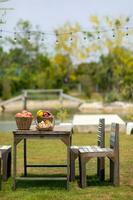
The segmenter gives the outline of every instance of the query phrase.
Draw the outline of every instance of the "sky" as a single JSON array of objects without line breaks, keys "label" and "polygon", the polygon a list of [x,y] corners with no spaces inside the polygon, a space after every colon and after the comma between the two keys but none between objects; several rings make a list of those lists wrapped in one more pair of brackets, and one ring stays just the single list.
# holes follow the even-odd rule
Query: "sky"
[{"label": "sky", "polygon": [[52,31],[56,28],[63,25],[65,22],[69,22],[73,23],[78,22],[82,25],[81,26],[85,28],[89,26],[89,16],[92,15],[97,15],[101,17],[103,16],[116,17],[120,15],[130,16],[131,20],[130,23],[133,24],[132,22],[133,4],[133,0],[8,0],[5,2],[0,3],[0,8],[11,8],[15,9],[7,12],[6,19],[6,25],[4,25],[5,28],[9,30],[13,30],[13,28],[20,18],[21,19],[28,20],[34,25],[39,25],[42,31]]},{"label": "sky", "polygon": [[[128,25],[129,27],[133,27],[133,19],[132,15],[133,11],[133,0],[0,0],[0,9],[5,8],[13,8],[13,10],[8,10],[5,18],[6,22],[4,25],[0,25],[0,35],[2,32],[2,37],[10,36],[14,38],[14,31],[18,31],[14,29],[14,28],[18,21],[21,19],[30,21],[33,26],[33,30],[35,30],[35,25],[39,25],[41,31],[47,33],[53,33],[56,28],[56,30],[61,26],[63,26],[66,22],[70,22],[72,24],[79,23],[84,31],[88,30],[91,26],[89,19],[91,15],[95,15],[99,16],[101,20],[106,16],[113,18],[117,17],[121,15],[130,17],[130,21]],[[45,42],[50,53],[54,52],[53,51],[52,46],[56,39],[51,36],[45,34]],[[11,48],[7,46],[6,49]]]}]

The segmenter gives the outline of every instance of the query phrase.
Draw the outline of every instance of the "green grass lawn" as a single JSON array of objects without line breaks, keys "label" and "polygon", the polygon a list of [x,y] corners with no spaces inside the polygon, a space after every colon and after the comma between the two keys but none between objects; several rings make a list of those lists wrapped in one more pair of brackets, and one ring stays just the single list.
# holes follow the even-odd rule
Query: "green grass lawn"
[{"label": "green grass lawn", "polygon": [[[43,199],[52,200],[115,200],[133,200],[133,135],[129,136],[122,134],[120,136],[120,187],[115,187],[110,184],[109,179],[109,163],[106,159],[106,178],[105,182],[101,183],[98,180],[96,176],[96,159],[90,160],[87,165],[88,183],[88,187],[82,190],[79,186],[78,165],[78,160],[76,163],[76,178],[75,182],[70,183],[70,191],[66,191],[66,182],[58,181],[18,181],[16,191],[12,191],[12,178],[2,184],[2,191],[0,191],[0,200],[45,200]],[[28,163],[34,163],[40,164],[44,163],[51,164],[64,164],[66,156],[66,148],[63,143],[57,140],[52,141],[50,140],[45,140],[32,140],[28,141]],[[87,145],[96,144],[97,139],[95,134],[73,134],[73,144]],[[29,168],[28,171],[29,175],[37,174],[37,176],[47,174],[49,175],[54,174],[54,175],[59,174],[61,175],[66,173],[66,169],[60,169],[34,168]],[[21,142],[18,146],[18,155],[17,166],[19,175],[23,175],[23,143]],[[0,133],[0,144],[12,144],[13,140],[12,133]],[[106,134],[106,142],[108,146],[109,134]]]}]

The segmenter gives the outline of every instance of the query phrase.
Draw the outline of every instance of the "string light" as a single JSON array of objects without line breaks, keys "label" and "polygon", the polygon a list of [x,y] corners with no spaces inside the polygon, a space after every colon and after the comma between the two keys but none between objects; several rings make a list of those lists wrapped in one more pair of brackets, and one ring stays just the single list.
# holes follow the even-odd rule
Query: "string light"
[{"label": "string light", "polygon": [[[113,29],[106,29],[98,31],[75,31],[60,33],[56,31],[56,33],[52,32],[39,32],[41,36],[40,40],[43,42],[45,39],[46,34],[47,36],[52,37],[52,36],[55,37],[56,35],[56,44],[60,43],[59,42],[59,36],[67,35],[71,35],[70,36],[68,40],[70,41],[71,44],[74,38],[74,34],[82,33],[83,35],[83,40],[87,40],[88,37],[89,39],[89,34],[91,38],[91,35],[95,35],[96,33],[97,37],[97,40],[102,39],[101,34],[102,33],[110,32],[111,30],[112,34],[113,39],[114,38],[116,37],[115,28],[111,28]],[[2,39],[4,34],[5,33],[9,35],[12,34],[14,34],[14,39],[16,42],[17,38],[17,35],[25,33],[24,31],[17,31],[15,30],[14,32],[5,30],[2,30],[1,28],[0,33],[0,39]],[[129,29],[133,29],[133,27],[127,27],[121,28],[123,27],[119,28],[119,30],[123,30],[125,32],[125,36],[129,36]],[[27,31],[27,39],[30,40],[31,40],[32,33],[36,33],[39,31],[29,31],[31,30]]]}]

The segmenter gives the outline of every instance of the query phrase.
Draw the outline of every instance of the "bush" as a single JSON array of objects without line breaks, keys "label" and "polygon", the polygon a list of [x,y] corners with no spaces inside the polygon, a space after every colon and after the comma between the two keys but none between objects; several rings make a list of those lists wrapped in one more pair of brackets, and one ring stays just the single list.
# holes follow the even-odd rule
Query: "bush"
[{"label": "bush", "polygon": [[2,82],[2,99],[4,100],[8,99],[12,96],[11,93],[11,87],[10,80],[8,79],[4,79]]},{"label": "bush", "polygon": [[120,100],[120,96],[117,91],[114,91],[114,90],[110,92],[105,95],[104,100],[106,102],[110,103],[111,102]]}]

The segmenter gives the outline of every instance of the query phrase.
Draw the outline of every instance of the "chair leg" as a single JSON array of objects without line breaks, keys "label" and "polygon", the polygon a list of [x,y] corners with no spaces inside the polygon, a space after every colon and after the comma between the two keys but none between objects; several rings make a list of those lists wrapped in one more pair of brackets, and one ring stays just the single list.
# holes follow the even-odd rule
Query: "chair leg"
[{"label": "chair leg", "polygon": [[11,175],[11,152],[8,153],[7,167],[7,177],[9,178]]},{"label": "chair leg", "polygon": [[97,174],[100,180],[100,181],[104,181],[105,177],[105,158],[100,157],[102,158],[97,158]]},{"label": "chair leg", "polygon": [[114,184],[115,186],[119,186],[120,182],[119,168],[119,159],[115,159],[114,164]]},{"label": "chair leg", "polygon": [[80,154],[79,157],[79,167],[80,181],[81,188],[85,188],[87,185],[86,170],[86,162],[84,157]]},{"label": "chair leg", "polygon": [[3,181],[6,181],[11,174],[11,152],[8,152],[4,153],[2,160],[3,158],[3,169],[2,172],[3,170],[2,174],[3,173],[2,177]]},{"label": "chair leg", "polygon": [[113,184],[114,180],[114,163],[110,158],[110,180]]},{"label": "chair leg", "polygon": [[0,160],[0,191],[2,187],[2,181],[1,168],[1,157]]},{"label": "chair leg", "polygon": [[111,182],[115,185],[113,186],[119,186],[119,178],[120,180],[119,175],[119,160],[118,159],[112,160],[110,158],[110,178]]},{"label": "chair leg", "polygon": [[78,152],[77,154],[71,150],[70,153],[70,181],[74,181],[75,179],[75,161],[78,156]]}]

